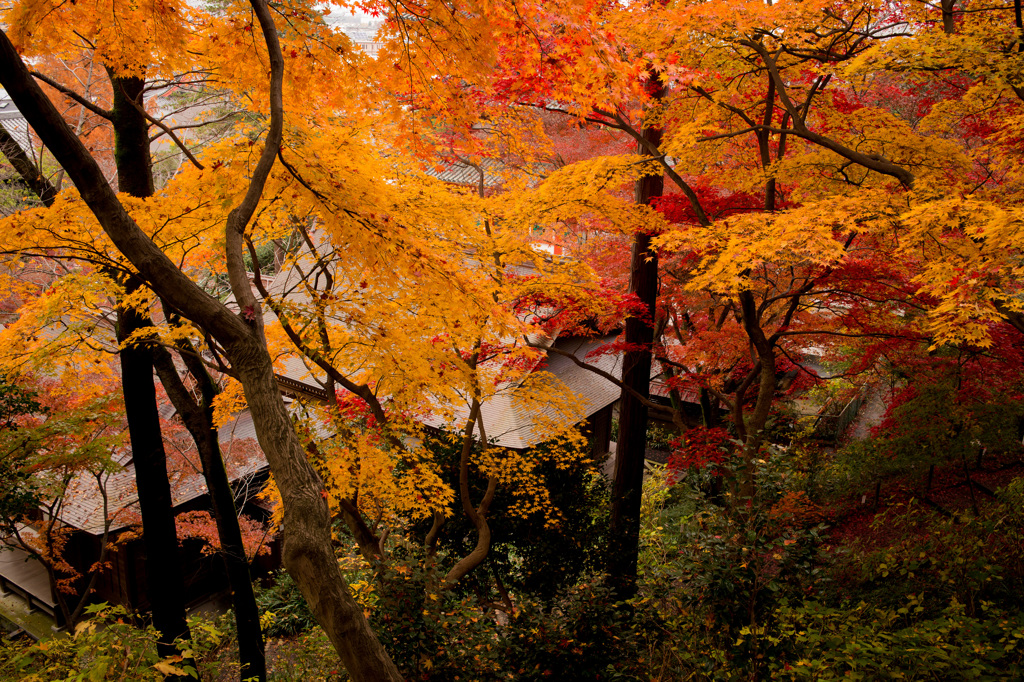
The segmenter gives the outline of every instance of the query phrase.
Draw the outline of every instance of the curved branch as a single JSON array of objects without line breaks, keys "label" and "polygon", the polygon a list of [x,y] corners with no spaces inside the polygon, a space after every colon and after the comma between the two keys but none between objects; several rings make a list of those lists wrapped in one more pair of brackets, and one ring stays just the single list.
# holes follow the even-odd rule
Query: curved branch
[{"label": "curved branch", "polygon": [[[375,418],[382,425],[388,424],[389,419],[379,400],[368,385],[355,383],[338,370],[317,350],[308,346],[304,341],[301,334],[295,329],[283,308],[269,293],[264,284],[261,277],[257,274],[254,278],[253,283],[266,304],[276,316],[286,334],[298,350],[321,369],[334,381],[348,391],[357,395],[371,408]],[[255,259],[255,251],[250,241],[250,257]]]},{"label": "curved branch", "polygon": [[537,342],[531,341],[528,337],[524,337],[525,346],[536,348],[568,358],[578,366],[591,372],[613,383],[627,392],[650,409],[656,409],[663,408],[663,406],[646,398],[634,389],[630,387],[621,380],[610,373],[587,363],[581,360],[574,354],[557,348],[553,346],[545,346]]},{"label": "curved branch", "polygon": [[242,315],[247,317],[259,336],[263,338],[263,320],[259,310],[259,304],[251,289],[242,254],[242,240],[243,234],[261,199],[264,187],[281,146],[283,135],[283,85],[284,61],[278,36],[266,0],[252,0],[251,5],[259,21],[267,46],[270,64],[270,124],[263,149],[256,166],[253,170],[247,191],[241,202],[229,213],[225,230],[225,246],[229,281]]},{"label": "curved branch", "polygon": [[471,501],[469,486],[469,462],[472,451],[474,427],[479,424],[482,442],[485,449],[487,444],[482,419],[480,414],[481,404],[475,397],[471,404],[471,409],[463,437],[463,445],[460,457],[460,495],[464,511],[476,529],[478,535],[477,542],[473,550],[459,561],[446,575],[442,583],[443,588],[449,588],[481,564],[488,554],[490,546],[491,534],[486,518],[487,511],[496,491],[498,481],[496,476],[491,475],[488,480],[488,487],[479,506],[474,508]]},{"label": "curved branch", "polygon": [[696,193],[692,188],[672,166],[668,164],[667,157],[661,153],[657,145],[653,143],[632,127],[616,112],[613,117],[619,124],[620,128],[636,141],[646,153],[659,162],[668,176],[680,189],[687,198],[700,225],[707,226],[711,224],[704,210]]},{"label": "curved branch", "polygon": [[915,178],[913,173],[899,165],[878,156],[865,154],[849,148],[832,139],[809,130],[806,126],[800,107],[796,106],[789,96],[785,83],[781,77],[775,60],[763,45],[753,40],[741,40],[740,44],[753,50],[762,58],[775,84],[779,99],[789,115],[794,128],[787,132],[808,140],[866,168],[897,179],[905,188],[912,189]]}]

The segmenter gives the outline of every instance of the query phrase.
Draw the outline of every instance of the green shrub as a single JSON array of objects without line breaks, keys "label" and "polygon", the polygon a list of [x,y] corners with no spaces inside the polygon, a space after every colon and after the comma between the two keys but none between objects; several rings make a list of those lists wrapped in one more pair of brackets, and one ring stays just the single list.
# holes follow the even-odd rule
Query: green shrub
[{"label": "green shrub", "polygon": [[979,619],[968,616],[963,605],[954,600],[933,619],[914,620],[926,608],[918,598],[910,598],[903,607],[896,609],[877,609],[863,603],[832,608],[813,602],[779,608],[774,632],[757,634],[746,631],[742,636],[767,638],[771,647],[784,653],[771,662],[772,679],[814,680],[997,680],[1020,679],[1024,660],[1024,613],[1008,614],[983,605]]},{"label": "green shrub", "polygon": [[969,616],[976,616],[982,602],[987,601],[1007,609],[1016,609],[1024,583],[1024,514],[1021,510],[1024,499],[1024,481],[1017,481],[1001,491],[999,503],[987,508],[983,516],[944,517],[914,501],[890,509],[876,516],[873,534],[864,538],[850,538],[845,552],[835,556],[833,569],[851,597],[885,608],[897,608],[908,594],[918,595],[930,605],[927,617],[935,616],[942,605],[954,601],[964,605]]},{"label": "green shrub", "polygon": [[379,639],[407,679],[448,681],[455,680],[492,679],[498,665],[495,632],[496,623],[493,612],[485,613],[475,597],[439,588],[443,574],[434,558],[425,556],[416,548],[403,547],[393,552],[388,561],[375,576],[373,594],[369,608],[369,620]]},{"label": "green shrub", "polygon": [[[781,466],[760,460],[757,464],[755,498],[747,504],[735,501],[731,507],[718,507],[698,491],[682,487],[683,499],[677,504],[692,511],[677,516],[665,531],[672,534],[676,554],[665,556],[665,563],[658,567],[659,580],[669,579],[677,597],[690,607],[700,611],[731,633],[740,627],[761,622],[782,597],[803,594],[819,585],[823,575],[817,558],[823,526],[795,518],[792,510],[779,503],[788,500]],[[671,508],[662,512],[662,519],[672,515]]]},{"label": "green shrub", "polygon": [[[598,580],[588,580],[565,589],[549,600],[526,596],[515,599],[513,614],[505,613],[505,607],[482,603],[476,596],[439,588],[443,577],[434,558],[421,556],[418,550],[407,548],[393,554],[375,577],[372,598],[360,600],[368,607],[370,624],[406,679],[445,682],[456,680],[613,680],[644,679],[642,656],[646,614],[615,602],[611,591]],[[350,574],[350,578],[361,584],[363,574]]]},{"label": "green shrub", "polygon": [[349,679],[328,637],[321,628],[317,627],[294,636],[274,642],[267,651],[268,682],[341,682]]},{"label": "green shrub", "polygon": [[281,570],[272,574],[273,584],[268,588],[258,587],[256,591],[256,600],[261,616],[261,624],[265,637],[281,637],[305,632],[319,625],[297,585],[286,571]]},{"label": "green shrub", "polygon": [[532,602],[522,604],[507,626],[501,629],[500,648],[501,660],[505,662],[500,680],[646,680],[648,667],[643,658],[643,644],[649,630],[645,611],[626,604],[617,603],[611,590],[598,579],[583,582],[565,591],[552,603]]},{"label": "green shrub", "polygon": [[225,643],[227,635],[222,623],[198,618],[188,620],[193,639],[189,643],[178,642],[178,648],[189,656],[190,662],[185,662],[182,655],[161,660],[156,650],[157,632],[151,624],[142,626],[124,607],[102,603],[85,608],[90,618],[80,623],[73,634],[57,636],[31,644],[0,640],[0,679],[21,680],[25,682],[98,682],[106,680],[162,680],[169,674],[196,676],[195,662],[206,673],[215,669],[215,654]]}]

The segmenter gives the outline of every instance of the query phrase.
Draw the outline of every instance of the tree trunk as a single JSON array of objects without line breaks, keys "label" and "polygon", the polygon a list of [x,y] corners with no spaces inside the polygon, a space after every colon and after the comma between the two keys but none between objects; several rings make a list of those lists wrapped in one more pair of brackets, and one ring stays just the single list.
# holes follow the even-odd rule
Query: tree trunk
[{"label": "tree trunk", "polygon": [[52,183],[42,174],[41,169],[36,166],[17,142],[1,124],[0,127],[0,151],[8,160],[27,186],[36,194],[45,207],[51,206],[56,196],[57,192]]},{"label": "tree trunk", "polygon": [[[152,608],[154,625],[161,634],[157,649],[163,658],[180,654],[173,642],[177,639],[191,639],[185,612],[185,590],[179,555],[170,485],[168,479],[154,378],[154,368],[149,349],[137,344],[124,346],[132,333],[149,327],[149,316],[131,308],[119,307],[117,326],[123,392],[136,477],[146,553],[146,592]],[[153,190],[147,121],[136,106],[141,106],[145,82],[139,77],[121,78],[109,71],[113,94],[112,120],[115,142],[115,157],[120,191],[142,198],[152,196]],[[128,296],[143,287],[143,283],[133,276],[126,279],[125,292]]]},{"label": "tree trunk", "polygon": [[487,489],[478,507],[474,508],[470,497],[469,478],[469,465],[474,442],[473,435],[475,426],[479,426],[481,446],[487,448],[487,439],[482,419],[480,402],[475,397],[472,402],[470,413],[464,432],[462,450],[460,456],[460,497],[464,511],[477,532],[477,542],[472,551],[457,562],[455,566],[448,572],[443,581],[443,587],[449,588],[478,567],[486,558],[490,550],[491,532],[486,519],[488,510],[496,492],[498,478],[489,476]]},{"label": "tree trunk", "polygon": [[[614,474],[607,567],[613,588],[622,600],[635,594],[639,548],[640,516],[648,418],[648,407],[629,391],[623,390],[620,398],[619,427]],[[658,263],[656,251],[651,248],[652,235],[637,233],[633,239],[629,290],[637,296],[643,305],[646,319],[634,315],[626,320],[625,341],[629,349],[624,355],[622,381],[645,399],[649,397],[650,377],[652,361],[653,324],[658,287]],[[663,195],[664,179],[660,172],[640,179],[636,186],[636,203],[649,205],[652,197]],[[661,143],[662,131],[655,127],[644,127],[643,138],[657,146]],[[665,88],[660,84],[654,94],[655,103],[665,96]],[[645,154],[645,147],[641,144],[640,152]]]},{"label": "tree trunk", "polygon": [[956,30],[955,25],[954,9],[956,0],[941,0],[940,4],[942,16],[943,30],[946,35],[950,35],[954,34]]},{"label": "tree trunk", "polygon": [[[758,393],[753,412],[747,419],[744,428],[746,434],[743,444],[744,469],[739,486],[739,502],[752,499],[755,489],[755,461],[763,443],[765,435],[764,430],[770,413],[778,383],[774,346],[766,337],[762,328],[753,294],[749,291],[742,291],[739,296],[741,306],[743,327],[755,350],[760,369]],[[736,399],[737,411],[741,409],[743,395],[738,394]]]},{"label": "tree trunk", "polygon": [[237,629],[241,680],[255,679],[264,682],[266,678],[265,647],[259,620],[259,610],[256,602],[233,493],[219,445],[218,434],[213,425],[213,401],[217,393],[216,385],[198,358],[190,353],[191,348],[184,349],[182,356],[190,372],[200,387],[201,403],[197,405],[181,380],[170,354],[160,346],[153,349],[155,364],[163,386],[196,444],[208,489],[221,547],[220,554],[224,562],[229,582]]},{"label": "tree trunk", "polygon": [[[189,639],[190,635],[185,616],[185,591],[178,551],[178,544],[172,508],[172,500],[157,404],[152,361],[148,350],[135,344],[121,348],[120,355],[123,393],[136,478],[146,554],[146,592],[152,608],[154,625],[159,632],[158,651],[163,658],[180,654],[173,642],[178,638]],[[123,344],[134,331],[146,327],[146,321],[136,310],[120,308],[118,312],[117,341]],[[129,294],[142,284],[130,281],[126,289]]]},{"label": "tree trunk", "polygon": [[137,77],[126,78],[117,76],[108,69],[113,91],[111,114],[115,143],[114,155],[118,176],[118,190],[134,196],[143,198],[152,196],[154,192],[149,136],[149,124],[138,107],[141,107],[145,81]]},{"label": "tree trunk", "polygon": [[372,632],[362,610],[349,593],[332,547],[330,517],[321,481],[307,461],[278,390],[269,353],[264,345],[253,336],[233,342],[225,348],[241,383],[257,429],[258,440],[268,459],[283,500],[285,538],[283,552],[284,563],[355,681],[402,680],[401,676]]}]

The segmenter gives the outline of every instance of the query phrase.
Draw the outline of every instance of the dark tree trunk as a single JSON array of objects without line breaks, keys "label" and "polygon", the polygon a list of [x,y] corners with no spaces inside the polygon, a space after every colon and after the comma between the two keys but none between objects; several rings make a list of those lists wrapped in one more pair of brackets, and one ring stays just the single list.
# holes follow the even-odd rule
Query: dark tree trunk
[{"label": "dark tree trunk", "polygon": [[[956,0],[940,0],[942,16],[943,28],[945,34],[950,35],[954,34],[956,30],[954,11]],[[1015,7],[1019,13],[1019,2],[1015,2]]]},{"label": "dark tree trunk", "polygon": [[170,354],[160,346],[153,350],[157,371],[170,399],[196,443],[208,488],[221,546],[221,551],[230,585],[238,638],[241,680],[257,679],[261,682],[266,681],[265,647],[259,620],[259,612],[253,589],[232,489],[219,446],[218,434],[213,425],[213,401],[217,393],[216,385],[203,364],[192,352],[192,348],[184,348],[181,355],[189,371],[198,384],[201,392],[201,403],[197,404],[181,380]]},{"label": "dark tree trunk", "polygon": [[[639,547],[640,516],[648,418],[648,406],[629,391],[623,390],[620,398],[619,427],[614,475],[607,567],[613,587],[620,598],[627,599],[635,593]],[[630,278],[630,292],[635,293],[643,305],[646,317],[632,316],[626,320],[625,341],[629,349],[624,356],[622,381],[643,398],[649,397],[655,305],[658,291],[658,261],[656,253],[651,247],[652,235],[636,233],[632,247]],[[640,178],[636,186],[636,203],[650,205],[651,198],[663,195],[664,176],[660,173]],[[660,128],[646,127],[642,132],[643,138],[656,146],[660,144],[662,135]],[[664,97],[664,88],[660,85],[654,94],[655,102]]]},{"label": "dark tree trunk", "polygon": [[[185,590],[179,555],[170,485],[168,478],[154,379],[154,369],[150,349],[138,344],[124,345],[132,333],[150,327],[149,315],[128,307],[118,307],[117,338],[119,343],[123,393],[136,477],[146,553],[146,593],[152,607],[154,625],[159,632],[158,651],[163,658],[180,654],[173,642],[177,639],[190,639],[185,610]],[[139,77],[120,78],[109,72],[113,93],[112,121],[115,139],[115,157],[120,190],[137,197],[152,197],[153,189],[147,122],[140,110],[145,81]],[[125,286],[126,296],[145,286],[138,278],[128,276]]]},{"label": "dark tree trunk", "polygon": [[[154,624],[160,634],[157,651],[163,657],[179,655],[174,639],[190,637],[185,615],[185,591],[178,553],[178,545],[157,403],[152,361],[149,350],[137,345],[129,345],[120,351],[122,386],[136,478],[146,554],[146,592],[152,608]],[[148,320],[134,310],[121,308],[118,315],[117,339],[122,344],[134,331],[148,327]],[[132,281],[126,288],[129,293],[141,285]]]},{"label": "dark tree trunk", "polygon": [[48,207],[52,205],[57,193],[56,189],[29,157],[26,152],[1,124],[0,127],[0,151],[8,160],[24,182],[37,196],[44,205]]},{"label": "dark tree trunk", "polygon": [[113,92],[111,115],[115,141],[115,161],[118,174],[117,183],[119,191],[138,197],[148,197],[154,194],[154,186],[152,176],[148,122],[141,111],[145,80],[136,77],[128,78],[117,77],[108,70]]},{"label": "dark tree trunk", "polygon": [[744,400],[744,390],[736,394],[736,417],[746,423],[737,423],[737,430],[743,435],[743,456],[744,466],[739,483],[739,502],[745,502],[753,497],[755,489],[755,462],[765,439],[765,427],[770,414],[774,396],[778,383],[774,345],[764,334],[753,294],[749,291],[744,291],[739,294],[741,309],[741,318],[745,333],[752,344],[757,355],[758,367],[758,391],[754,409],[745,420],[741,411]]}]

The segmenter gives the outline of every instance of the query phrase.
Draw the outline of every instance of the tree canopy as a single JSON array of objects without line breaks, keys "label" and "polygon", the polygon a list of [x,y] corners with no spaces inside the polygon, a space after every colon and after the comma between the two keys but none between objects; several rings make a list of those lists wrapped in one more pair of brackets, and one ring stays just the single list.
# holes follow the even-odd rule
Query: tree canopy
[{"label": "tree canopy", "polygon": [[[515,548],[493,562],[490,514],[530,529],[589,522],[554,486],[591,486],[564,472],[594,468],[586,442],[587,401],[544,370],[559,338],[616,338],[591,357],[572,359],[623,390],[610,525],[606,555],[620,597],[630,595],[641,559],[641,504],[648,415],[673,429],[677,459],[692,471],[709,463],[731,483],[706,489],[717,505],[771,527],[764,463],[774,449],[797,441],[780,425],[793,395],[814,386],[890,381],[889,414],[871,457],[893,460],[889,472],[966,457],[983,430],[992,448],[1012,449],[1019,407],[987,408],[1021,385],[1016,360],[1024,328],[1021,274],[1020,142],[1024,21],[1019,0],[731,2],[338,2],[382,20],[374,56],[329,24],[320,6],[296,1],[88,3],[19,0],[1,13],[0,80],[47,154],[23,158],[5,142],[12,169],[36,196],[0,219],[4,325],[0,335],[0,370],[13,415],[36,409],[15,387],[27,377],[45,377],[68,417],[120,376],[109,355],[145,349],[165,384],[187,372],[193,384],[166,388],[197,439],[247,408],[270,467],[284,535],[283,561],[354,680],[401,679],[401,671],[378,640],[338,565],[336,520],[380,578],[402,566],[395,537],[433,561],[449,552],[422,589],[461,593],[490,566],[504,607],[512,603],[496,567],[513,571]],[[512,412],[530,415],[534,449],[502,447],[487,407],[507,400]],[[931,438],[902,422],[934,419],[944,403],[957,403]],[[298,375],[308,386],[286,405],[279,387]],[[594,356],[622,357],[614,372],[603,371]],[[25,464],[5,461],[4,476],[20,477]],[[455,167],[469,179],[446,182]],[[810,357],[832,375],[819,377]]]}]

